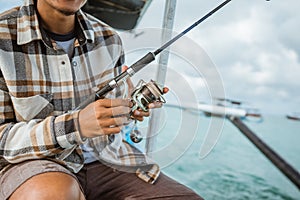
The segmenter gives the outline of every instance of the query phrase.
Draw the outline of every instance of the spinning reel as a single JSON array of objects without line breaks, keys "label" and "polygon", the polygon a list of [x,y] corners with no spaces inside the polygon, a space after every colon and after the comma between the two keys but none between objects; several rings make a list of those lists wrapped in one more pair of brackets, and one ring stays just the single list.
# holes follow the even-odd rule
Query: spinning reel
[{"label": "spinning reel", "polygon": [[133,111],[140,108],[141,109],[146,112],[148,111],[148,105],[151,103],[157,102],[166,103],[166,102],[162,95],[163,95],[163,88],[160,88],[155,81],[151,80],[151,81],[147,83],[142,80],[140,80],[137,85],[135,89],[132,93],[131,96],[132,99],[131,99],[134,105],[132,108],[132,112]]},{"label": "spinning reel", "polygon": [[[155,81],[151,80],[151,81],[147,83],[142,80],[140,80],[131,95],[131,100],[134,105],[131,110],[131,114],[135,110],[140,109],[146,112],[150,109],[148,107],[150,103],[158,102],[165,103],[167,103],[166,102],[162,95],[163,95],[163,88],[158,86],[158,85]],[[135,127],[131,130],[130,136],[131,140],[135,143],[139,143],[142,139],[142,135],[140,131]],[[136,124],[136,119],[135,122]]]}]

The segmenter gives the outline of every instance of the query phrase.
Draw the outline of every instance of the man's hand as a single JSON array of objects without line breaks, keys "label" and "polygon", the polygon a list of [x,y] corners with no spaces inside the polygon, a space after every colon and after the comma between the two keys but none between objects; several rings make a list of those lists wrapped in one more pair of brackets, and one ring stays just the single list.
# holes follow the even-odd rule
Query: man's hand
[{"label": "man's hand", "polygon": [[102,135],[106,135],[119,133],[124,125],[129,123],[128,116],[131,110],[132,104],[129,100],[117,99],[100,99],[90,104],[79,112],[79,120],[80,130],[83,137],[94,137]]}]

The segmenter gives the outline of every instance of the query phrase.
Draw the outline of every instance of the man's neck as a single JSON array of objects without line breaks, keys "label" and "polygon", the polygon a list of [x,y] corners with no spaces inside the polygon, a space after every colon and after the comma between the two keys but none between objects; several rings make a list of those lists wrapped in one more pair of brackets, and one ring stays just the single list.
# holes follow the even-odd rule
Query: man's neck
[{"label": "man's neck", "polygon": [[63,14],[56,10],[52,9],[48,6],[43,3],[43,1],[38,1],[37,4],[37,10],[39,14],[42,25],[44,28],[54,33],[59,34],[67,34],[73,31],[75,26],[75,14],[73,15],[69,15],[67,16]]}]

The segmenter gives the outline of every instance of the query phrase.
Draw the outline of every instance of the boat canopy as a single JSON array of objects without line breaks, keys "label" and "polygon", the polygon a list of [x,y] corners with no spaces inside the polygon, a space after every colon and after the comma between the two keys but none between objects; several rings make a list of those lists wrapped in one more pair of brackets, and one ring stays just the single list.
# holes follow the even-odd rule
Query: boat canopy
[{"label": "boat canopy", "polygon": [[82,9],[86,12],[91,14],[106,23],[114,28],[122,30],[130,30],[134,29],[142,17],[144,13],[150,4],[152,0],[88,0],[84,7]]}]

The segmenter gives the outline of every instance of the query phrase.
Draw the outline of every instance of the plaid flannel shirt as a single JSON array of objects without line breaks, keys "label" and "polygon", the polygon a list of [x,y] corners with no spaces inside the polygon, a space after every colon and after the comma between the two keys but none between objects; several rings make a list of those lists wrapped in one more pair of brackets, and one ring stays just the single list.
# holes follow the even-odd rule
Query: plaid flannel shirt
[{"label": "plaid flannel shirt", "polygon": [[[159,167],[153,163],[142,153],[125,142],[120,134],[109,136],[101,136],[87,139],[81,137],[78,122],[78,110],[74,111],[77,105],[84,100],[105,83],[119,73],[123,60],[123,51],[120,39],[112,29],[95,18],[79,10],[76,15],[77,19],[77,37],[74,44],[74,56],[70,59],[66,53],[55,44],[40,27],[33,0],[25,0],[24,5],[5,12],[0,15],[0,123],[0,174],[12,164],[34,159],[49,159],[64,165],[73,172],[78,172],[84,164],[83,154],[80,145],[86,142],[94,149],[93,153],[100,161],[118,169],[134,172],[146,182],[153,183],[159,175]],[[106,96],[112,98],[120,98],[122,93],[115,91]]]}]

